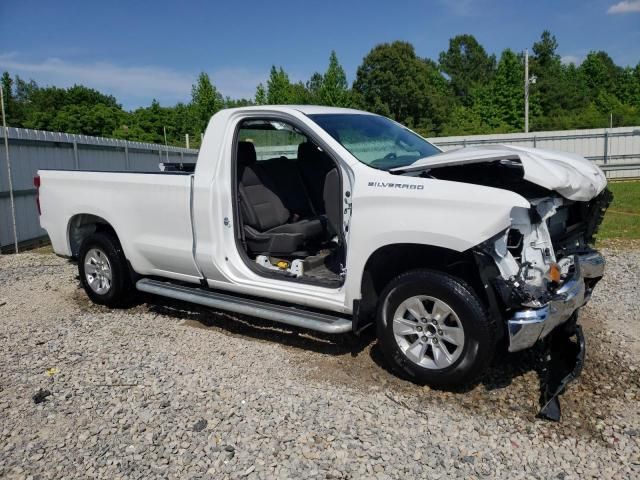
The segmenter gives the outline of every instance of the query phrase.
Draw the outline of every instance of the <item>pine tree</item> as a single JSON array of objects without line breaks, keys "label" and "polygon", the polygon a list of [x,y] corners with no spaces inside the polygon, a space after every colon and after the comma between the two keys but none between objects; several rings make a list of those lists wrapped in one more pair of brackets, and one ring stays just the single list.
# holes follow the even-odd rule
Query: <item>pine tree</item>
[{"label": "pine tree", "polygon": [[333,106],[338,106],[345,107],[349,105],[349,96],[348,85],[345,72],[339,62],[335,51],[332,51],[330,55],[329,64],[328,68],[323,77],[318,92],[318,99],[322,105]]},{"label": "pine tree", "polygon": [[261,83],[260,82],[256,89],[256,92],[254,101],[256,105],[263,105],[267,104],[267,95],[263,84]]},{"label": "pine tree", "polygon": [[292,90],[291,84],[287,74],[281,66],[279,69],[272,65],[269,78],[267,81],[267,103],[273,105],[282,104],[291,104]]},{"label": "pine tree", "polygon": [[224,100],[221,94],[214,85],[206,73],[202,72],[199,76],[197,82],[192,87],[192,96],[191,107],[194,115],[194,119],[196,127],[196,133],[204,132],[209,121],[212,115],[224,107]]}]

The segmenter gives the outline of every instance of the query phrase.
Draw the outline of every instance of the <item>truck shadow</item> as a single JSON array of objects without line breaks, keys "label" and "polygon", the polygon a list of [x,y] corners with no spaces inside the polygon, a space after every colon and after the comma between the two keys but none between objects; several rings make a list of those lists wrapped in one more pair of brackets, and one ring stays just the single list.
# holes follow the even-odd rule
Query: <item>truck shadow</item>
[{"label": "truck shadow", "polygon": [[[531,372],[536,373],[540,379],[543,368],[541,349],[535,347],[526,351],[515,353],[509,353],[505,350],[497,352],[485,374],[475,381],[454,389],[445,390],[455,394],[465,394],[481,386],[488,391],[503,389],[509,387],[518,378]],[[405,373],[389,368],[377,343],[370,349],[370,357],[377,366],[390,374],[410,383],[423,386]],[[435,390],[442,390],[437,388],[431,388]]]},{"label": "truck shadow", "polygon": [[[184,326],[218,331],[224,334],[238,336],[264,342],[277,343],[287,347],[306,352],[312,352],[333,357],[351,357],[352,360],[341,361],[339,368],[346,369],[347,378],[357,378],[361,381],[369,376],[362,374],[363,370],[380,369],[388,374],[391,383],[402,382],[417,383],[401,371],[390,370],[376,341],[374,328],[367,328],[359,337],[351,334],[332,335],[315,332],[254,317],[226,313],[167,298],[146,295],[141,298],[150,312],[178,319]],[[541,373],[541,351],[535,349],[512,354],[504,353],[497,354],[485,375],[476,382],[454,390],[448,390],[454,393],[466,393],[481,385],[488,391],[505,388],[511,385],[514,380],[530,372]]]},{"label": "truck shadow", "polygon": [[278,343],[292,348],[335,356],[341,356],[346,355],[357,356],[364,351],[373,339],[346,334],[340,335],[325,334],[274,322],[260,318],[222,312],[209,309],[192,304],[167,298],[151,296],[144,296],[141,300],[145,303],[149,311],[159,315],[164,315],[181,320],[183,324],[194,328],[211,329],[219,331],[225,334],[240,336],[266,342]]},{"label": "truck shadow", "polygon": [[[292,361],[299,365],[301,375],[311,381],[375,393],[380,392],[402,407],[422,412],[440,408],[445,404],[483,418],[500,418],[507,417],[525,422],[533,421],[538,413],[544,362],[544,350],[541,345],[519,353],[497,353],[486,373],[476,382],[454,390],[440,390],[421,385],[399,372],[390,370],[376,341],[374,329],[367,329],[359,338],[352,335],[325,335],[252,317],[232,315],[164,298],[149,296],[137,308],[156,314],[187,328],[202,328],[204,334],[239,336],[254,341],[277,344],[289,349]],[[596,423],[611,415],[610,410],[617,411],[627,408],[629,398],[633,398],[640,387],[640,375],[624,362],[611,361],[611,352],[620,345],[611,339],[608,332],[593,328],[588,333],[595,340],[586,360],[587,367],[577,382],[571,383],[567,392],[561,398],[564,419],[553,431],[568,437],[580,433],[599,442],[604,441]]]}]

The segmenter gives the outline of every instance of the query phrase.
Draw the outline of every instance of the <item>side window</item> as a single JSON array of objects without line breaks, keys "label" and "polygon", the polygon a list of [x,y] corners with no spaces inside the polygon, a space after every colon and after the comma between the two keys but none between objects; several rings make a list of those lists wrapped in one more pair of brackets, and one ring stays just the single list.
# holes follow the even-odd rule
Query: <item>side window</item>
[{"label": "side window", "polygon": [[238,141],[245,141],[253,143],[256,151],[257,161],[262,161],[274,158],[283,157],[291,159],[297,158],[298,146],[306,140],[306,137],[294,127],[284,122],[269,120],[248,120],[241,124],[238,134]]}]

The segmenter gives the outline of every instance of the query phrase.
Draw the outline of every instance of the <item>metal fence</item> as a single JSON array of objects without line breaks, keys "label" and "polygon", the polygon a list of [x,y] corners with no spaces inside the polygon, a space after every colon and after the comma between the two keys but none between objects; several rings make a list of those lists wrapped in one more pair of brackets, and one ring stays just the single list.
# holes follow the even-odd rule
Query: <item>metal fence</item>
[{"label": "metal fence", "polygon": [[[193,163],[197,158],[197,150],[105,138],[13,128],[8,128],[9,156],[11,161],[17,237],[19,244],[31,243],[45,237],[46,232],[40,228],[35,203],[35,190],[32,182],[37,169],[57,169],[113,171],[158,171],[159,161]],[[640,127],[624,127],[621,128],[486,135],[432,138],[431,141],[446,150],[468,146],[495,143],[543,148],[578,153],[595,162],[603,168],[609,178],[623,178],[640,177]],[[0,247],[4,251],[13,250],[13,231],[6,157],[3,147],[0,151]],[[296,148],[265,147],[258,152],[260,159],[283,155],[296,155]],[[0,140],[4,135],[4,130],[0,127]]]},{"label": "metal fence", "polygon": [[[14,196],[17,241],[21,244],[30,244],[47,235],[40,227],[35,201],[35,189],[33,185],[33,178],[39,169],[95,170],[104,171],[159,171],[159,161],[180,162],[196,161],[197,150],[121,140],[70,134],[14,128],[8,128],[9,155]],[[13,250],[14,237],[6,157],[4,146],[4,129],[0,127],[0,200],[0,245],[3,251]]]},{"label": "metal fence", "polygon": [[475,145],[490,144],[501,144],[539,148],[577,153],[601,166],[608,178],[635,178],[640,177],[640,127],[622,127],[609,129],[595,129],[522,133],[467,136],[443,137],[428,139],[441,148],[447,150]]},{"label": "metal fence", "polygon": [[[610,129],[594,129],[563,131],[551,131],[543,132],[463,136],[429,138],[428,140],[440,147],[445,151],[474,145],[493,144],[500,144],[538,148],[576,153],[581,155],[599,165],[605,172],[608,178],[615,179],[640,177],[640,127],[622,127]],[[256,147],[258,160],[264,160],[282,155],[290,157],[297,155],[297,148],[294,146]]]}]

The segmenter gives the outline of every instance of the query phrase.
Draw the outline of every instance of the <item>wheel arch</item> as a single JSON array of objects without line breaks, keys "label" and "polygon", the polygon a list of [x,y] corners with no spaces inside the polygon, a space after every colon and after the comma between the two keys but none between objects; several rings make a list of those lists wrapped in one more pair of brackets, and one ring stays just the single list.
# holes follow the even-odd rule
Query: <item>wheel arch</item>
[{"label": "wheel arch", "polygon": [[365,264],[361,281],[361,297],[356,308],[357,316],[354,331],[361,330],[364,326],[373,323],[379,300],[380,295],[386,286],[392,279],[405,272],[418,269],[429,269],[444,272],[461,279],[471,286],[487,306],[489,303],[476,261],[474,257],[474,252],[470,249],[462,252],[438,246],[410,243],[397,243],[383,246],[379,248],[370,255]]},{"label": "wheel arch", "polygon": [[110,233],[120,241],[117,233],[114,228],[108,221],[101,217],[93,214],[85,213],[77,214],[71,217],[68,223],[67,235],[69,246],[69,250],[73,258],[77,258],[79,254],[82,243],[90,234],[101,232]]}]

